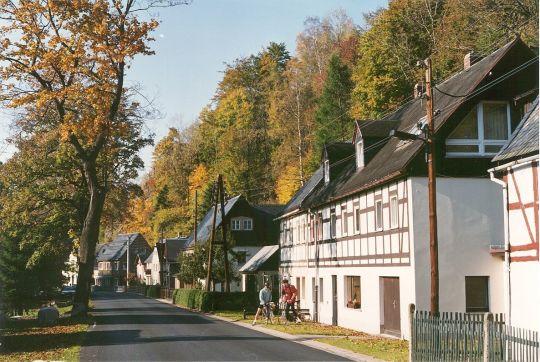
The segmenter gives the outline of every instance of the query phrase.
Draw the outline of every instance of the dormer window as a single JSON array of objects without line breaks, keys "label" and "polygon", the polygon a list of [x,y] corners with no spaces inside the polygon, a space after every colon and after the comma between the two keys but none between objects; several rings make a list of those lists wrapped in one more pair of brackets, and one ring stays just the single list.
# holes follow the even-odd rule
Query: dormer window
[{"label": "dormer window", "polygon": [[253,220],[252,218],[244,217],[236,217],[231,219],[231,230],[238,231],[245,230],[243,231],[248,231],[253,230]]},{"label": "dormer window", "polygon": [[511,133],[511,126],[510,107],[507,102],[485,101],[480,103],[470,111],[456,128],[452,132],[448,137],[446,141],[446,157],[477,156],[485,156],[490,157],[495,155],[508,140]]},{"label": "dormer window", "polygon": [[327,158],[324,162],[324,180],[326,185],[330,180],[330,167],[329,169],[330,164],[328,159]]},{"label": "dormer window", "polygon": [[361,138],[357,140],[356,145],[356,165],[358,169],[359,169],[364,167],[364,148],[363,139]]}]

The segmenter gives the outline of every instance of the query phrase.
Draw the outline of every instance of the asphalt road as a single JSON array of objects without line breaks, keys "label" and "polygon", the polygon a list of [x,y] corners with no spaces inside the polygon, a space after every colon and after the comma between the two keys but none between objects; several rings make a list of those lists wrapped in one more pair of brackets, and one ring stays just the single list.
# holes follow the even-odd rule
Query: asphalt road
[{"label": "asphalt road", "polygon": [[256,331],[178,308],[155,300],[132,294],[99,292],[94,297],[94,314],[96,318],[96,325],[90,328],[80,354],[80,361],[344,361],[343,357],[338,356]]}]

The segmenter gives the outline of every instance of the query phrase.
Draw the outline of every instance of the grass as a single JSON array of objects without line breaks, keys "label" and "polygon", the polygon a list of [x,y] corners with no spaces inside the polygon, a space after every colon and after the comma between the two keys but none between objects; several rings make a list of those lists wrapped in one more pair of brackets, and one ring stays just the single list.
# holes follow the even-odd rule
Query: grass
[{"label": "grass", "polygon": [[[314,340],[324,343],[355,352],[371,356],[380,359],[390,361],[407,361],[408,357],[408,342],[401,340],[372,335],[357,331],[341,327],[328,325],[306,321],[300,324],[291,323],[287,324],[266,324],[262,318],[259,318],[257,324],[266,328],[295,335],[310,335],[334,337],[332,338],[317,338]],[[217,311],[212,313],[214,315],[249,324],[253,321],[253,315],[249,315],[244,321],[242,312],[230,311]],[[334,338],[342,335],[343,338]]]},{"label": "grass", "polygon": [[[37,314],[37,310],[29,313],[22,319],[8,321],[5,328],[1,332],[3,336],[0,361],[23,361],[46,360],[78,361],[81,345],[89,325],[92,321],[91,317],[62,318],[54,326],[41,326],[33,316]],[[63,307],[59,309],[62,313],[68,311],[72,307]]]},{"label": "grass", "polygon": [[403,340],[391,339],[373,336],[369,336],[368,338],[348,338],[350,337],[336,339],[326,338],[315,339],[317,341],[355,352],[371,356],[380,359],[388,361],[408,361],[408,342]]}]

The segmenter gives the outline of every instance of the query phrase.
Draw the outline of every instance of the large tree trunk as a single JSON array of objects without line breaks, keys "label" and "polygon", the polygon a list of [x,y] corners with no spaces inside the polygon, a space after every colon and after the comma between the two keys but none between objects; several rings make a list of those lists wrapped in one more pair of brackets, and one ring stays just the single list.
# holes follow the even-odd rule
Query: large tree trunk
[{"label": "large tree trunk", "polygon": [[72,311],[72,315],[86,314],[88,310],[91,284],[95,259],[95,250],[99,235],[100,222],[104,204],[106,192],[98,183],[97,174],[94,160],[89,161],[87,160],[83,162],[85,177],[87,180],[90,197],[89,206],[82,229],[80,237],[77,285]]}]

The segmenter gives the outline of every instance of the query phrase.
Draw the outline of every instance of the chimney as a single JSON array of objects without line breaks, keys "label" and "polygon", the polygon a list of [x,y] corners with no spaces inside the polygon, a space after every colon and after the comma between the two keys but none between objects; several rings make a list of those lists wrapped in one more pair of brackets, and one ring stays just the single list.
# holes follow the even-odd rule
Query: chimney
[{"label": "chimney", "polygon": [[473,51],[467,53],[464,58],[464,70],[468,70],[471,66],[479,61],[482,57],[477,53]]}]

